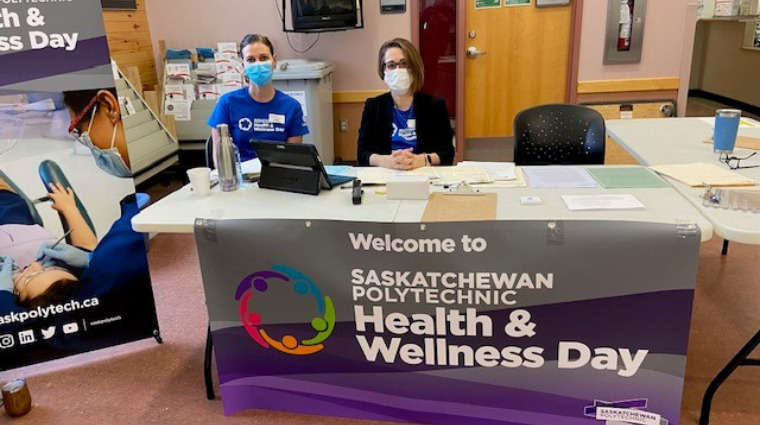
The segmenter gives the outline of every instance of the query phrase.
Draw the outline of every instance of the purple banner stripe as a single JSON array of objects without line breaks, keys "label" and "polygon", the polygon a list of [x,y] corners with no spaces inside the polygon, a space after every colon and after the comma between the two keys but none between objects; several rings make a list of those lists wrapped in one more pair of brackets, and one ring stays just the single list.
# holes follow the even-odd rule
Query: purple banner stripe
[{"label": "purple banner stripe", "polygon": [[[580,341],[592,347],[603,346],[616,346],[647,349],[654,353],[685,355],[688,337],[688,319],[694,293],[690,289],[660,293],[644,294],[530,307],[534,320],[542,324],[540,333],[531,339],[530,345],[547,347],[544,356],[547,361],[557,360],[556,341]],[[214,344],[224,361],[218,363],[220,383],[246,376],[319,373],[402,372],[455,369],[457,367],[375,363],[367,362],[358,346],[354,322],[343,322],[337,324],[323,351],[315,355],[300,357],[296,360],[275,350],[262,349],[250,338],[242,327],[222,329],[212,332]],[[263,326],[274,335],[297,334],[300,324]],[[498,339],[448,337],[449,344],[495,344]],[[509,310],[486,312],[496,324],[503,321]],[[403,335],[403,342],[421,344],[423,336]]]},{"label": "purple banner stripe", "polygon": [[379,400],[383,397],[414,399],[420,401],[429,401],[459,403],[487,408],[493,406],[524,411],[546,412],[546,405],[552,406],[553,413],[570,416],[579,415],[590,401],[525,389],[506,387],[502,385],[465,381],[426,375],[414,374],[386,376],[377,373],[371,380],[360,381],[358,376],[332,378],[325,376],[325,382],[301,378],[271,377],[267,376],[243,378],[223,385],[249,386],[268,386],[261,383],[283,382],[283,389],[307,391],[316,394],[328,394],[332,396],[356,399],[366,394],[365,401]]},{"label": "purple banner stripe", "polygon": [[68,51],[58,48],[48,48],[36,50],[29,50],[0,56],[0,60],[3,64],[0,73],[0,87],[8,85],[80,71],[111,63],[106,36],[78,41],[75,51]]},{"label": "purple banner stripe", "polygon": [[[561,423],[565,425],[587,425],[596,422],[580,416],[573,417],[490,407],[481,407],[463,403],[421,400],[354,390],[341,395],[339,399],[323,395],[324,393],[339,394],[333,389],[318,385],[300,382],[291,384],[280,378],[262,378],[257,384],[231,387],[221,386],[222,396],[225,401],[225,414],[230,414],[253,406],[257,408],[292,411],[303,413],[336,416],[346,416],[346,407],[352,407],[359,410],[361,419],[374,419],[377,412],[383,412],[387,416],[391,411],[395,421],[426,423],[485,425],[490,424],[532,424]],[[247,394],[241,399],[233,399],[235,394]],[[295,403],[292,396],[299,396]],[[284,389],[291,386],[296,388],[290,390]],[[289,401],[283,405],[283,400]],[[433,416],[437,419],[430,421]]]}]

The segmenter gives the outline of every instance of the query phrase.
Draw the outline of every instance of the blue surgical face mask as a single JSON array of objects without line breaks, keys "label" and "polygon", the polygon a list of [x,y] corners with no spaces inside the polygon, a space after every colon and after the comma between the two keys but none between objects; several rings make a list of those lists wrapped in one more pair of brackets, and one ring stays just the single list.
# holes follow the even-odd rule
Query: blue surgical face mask
[{"label": "blue surgical face mask", "polygon": [[132,177],[132,172],[126,164],[118,151],[114,146],[116,133],[118,127],[118,123],[114,125],[111,141],[111,146],[107,149],[101,149],[94,145],[89,135],[94,121],[95,113],[97,109],[97,104],[93,109],[88,130],[80,135],[75,137],[89,149],[95,160],[96,165],[107,173],[116,177],[124,178],[128,178]]},{"label": "blue surgical face mask", "polygon": [[272,61],[265,61],[261,62],[246,63],[245,67],[245,74],[250,80],[254,84],[258,86],[263,86],[267,84],[271,81],[273,73],[273,65]]}]

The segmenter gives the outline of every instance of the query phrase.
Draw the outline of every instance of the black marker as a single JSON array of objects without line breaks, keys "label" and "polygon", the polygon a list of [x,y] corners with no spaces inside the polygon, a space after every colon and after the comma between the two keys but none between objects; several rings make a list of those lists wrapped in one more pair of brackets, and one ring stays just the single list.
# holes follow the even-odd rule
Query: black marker
[{"label": "black marker", "polygon": [[357,205],[361,204],[362,200],[362,195],[363,193],[361,180],[357,180],[359,179],[353,181],[352,190],[352,204]]}]

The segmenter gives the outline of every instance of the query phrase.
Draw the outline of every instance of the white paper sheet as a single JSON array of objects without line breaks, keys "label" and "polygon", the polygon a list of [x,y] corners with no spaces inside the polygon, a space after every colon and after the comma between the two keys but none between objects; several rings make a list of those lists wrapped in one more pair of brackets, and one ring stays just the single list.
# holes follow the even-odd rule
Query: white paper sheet
[{"label": "white paper sheet", "polygon": [[469,184],[488,183],[495,181],[483,168],[468,166],[439,166],[437,167],[423,167],[413,170],[408,171],[387,169],[378,167],[369,167],[357,168],[357,176],[363,183],[384,184],[389,176],[404,175],[426,175],[435,185],[442,185],[457,184],[464,181]]},{"label": "white paper sheet", "polygon": [[522,167],[530,187],[539,188],[591,188],[599,186],[593,178],[584,168],[575,166],[532,166],[530,167]]},{"label": "white paper sheet", "polygon": [[494,181],[493,177],[482,167],[472,166],[441,166],[437,167],[423,167],[414,171],[430,175],[434,180],[434,184],[441,185],[458,184],[462,182],[467,182],[468,184],[489,183]]},{"label": "white paper sheet", "polygon": [[[361,167],[356,169],[357,171],[357,178],[365,184],[375,184],[382,185],[386,183],[388,177],[402,175],[416,175],[423,174],[428,175],[431,179],[435,177],[435,174],[431,174],[422,172],[423,168],[409,171],[388,169],[377,167]],[[431,167],[423,167],[427,169]]]},{"label": "white paper sheet", "polygon": [[306,91],[283,91],[283,93],[294,98],[294,99],[298,101],[301,106],[303,113],[304,118],[308,118],[308,112],[306,100]]},{"label": "white paper sheet", "polygon": [[472,166],[479,167],[487,171],[492,176],[495,181],[502,181],[513,180],[517,178],[515,170],[515,164],[511,162],[487,162],[463,161],[458,164],[458,166]]},{"label": "white paper sheet", "polygon": [[608,195],[563,195],[562,198],[568,209],[572,211],[595,210],[610,210],[633,209],[643,209],[646,207],[636,198],[630,194],[612,194]]}]

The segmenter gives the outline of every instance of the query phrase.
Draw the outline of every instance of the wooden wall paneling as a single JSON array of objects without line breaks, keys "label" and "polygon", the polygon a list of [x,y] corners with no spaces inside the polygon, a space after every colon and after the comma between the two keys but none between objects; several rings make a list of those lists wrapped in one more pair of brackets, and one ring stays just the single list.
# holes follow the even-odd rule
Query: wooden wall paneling
[{"label": "wooden wall paneling", "polygon": [[145,4],[145,0],[137,0],[137,10],[112,11],[104,11],[103,16],[107,39],[112,59],[117,62],[121,69],[126,69],[132,66],[137,66],[143,86],[143,90],[150,90],[158,81],[152,43]]},{"label": "wooden wall paneling", "polygon": [[577,99],[577,104],[588,104],[615,103],[634,103],[650,101],[659,101],[663,99],[677,99],[678,95],[678,90],[664,90],[660,91],[648,91],[626,92],[578,94]]},{"label": "wooden wall paneling", "polygon": [[[333,103],[334,131],[334,154],[336,158],[343,162],[352,162],[357,160],[357,151],[358,131],[364,106],[364,101],[353,103]],[[348,120],[348,132],[341,132],[340,127],[340,122],[343,118]]]},{"label": "wooden wall paneling", "polygon": [[678,90],[680,81],[678,77],[670,78],[633,79],[619,80],[583,81],[578,83],[578,94],[601,93],[646,91]]},{"label": "wooden wall paneling", "polygon": [[[639,164],[631,155],[611,138],[608,135],[605,149],[605,164],[619,165],[634,164]],[[633,118],[661,118],[666,117],[659,108],[664,104],[672,103],[675,112],[675,105],[670,101],[659,101],[655,102],[630,102],[633,107]],[[621,103],[589,105],[586,105],[600,112],[605,120],[621,119],[620,106],[626,101]]]}]

